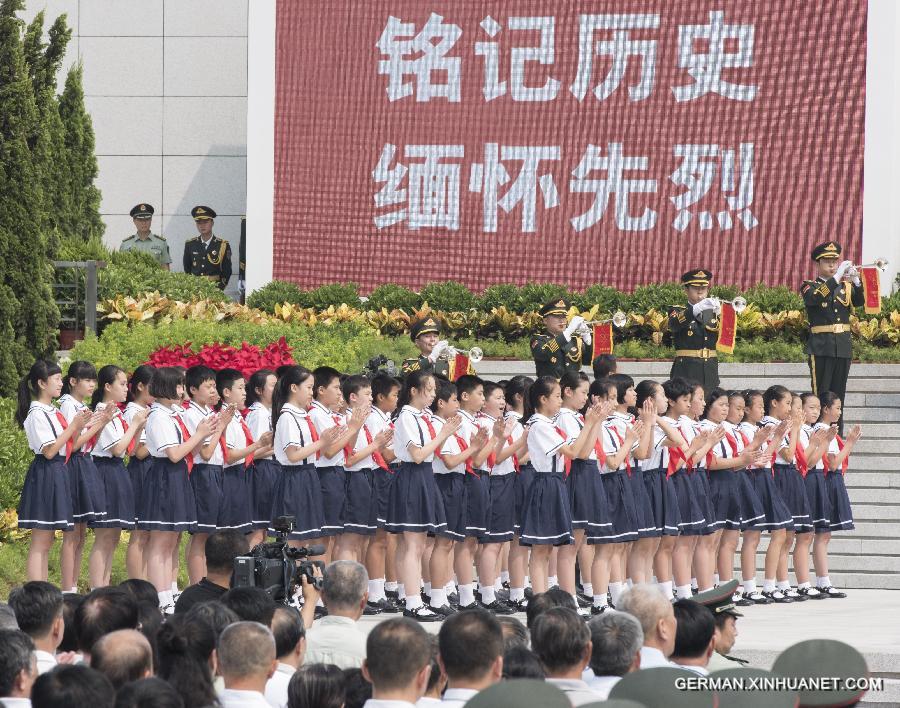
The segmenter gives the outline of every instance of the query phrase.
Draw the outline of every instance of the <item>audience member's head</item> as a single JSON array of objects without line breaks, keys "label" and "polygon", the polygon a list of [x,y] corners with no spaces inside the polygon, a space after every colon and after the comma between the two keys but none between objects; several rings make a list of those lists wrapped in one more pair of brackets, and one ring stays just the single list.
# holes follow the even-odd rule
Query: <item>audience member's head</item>
[{"label": "audience member's head", "polygon": [[194,607],[191,611],[182,615],[174,615],[165,622],[158,635],[159,665],[157,675],[172,685],[180,695],[186,706],[207,706],[216,703],[216,694],[213,684],[214,659],[213,655],[218,634],[210,622],[198,615],[192,616],[192,612],[198,608]]},{"label": "audience member's head", "polygon": [[591,656],[591,634],[583,620],[575,610],[565,607],[557,607],[546,611],[538,616],[531,630],[532,648],[544,666],[548,676],[554,678],[568,678],[572,675],[579,679]]},{"label": "audience member's head", "polygon": [[[204,545],[206,559],[207,575],[212,581],[219,580],[229,580],[233,572],[234,561],[238,556],[248,555],[249,546],[246,535],[236,530],[222,530],[210,534]],[[225,582],[221,587],[228,587],[231,583]]]},{"label": "audience member's head", "polygon": [[378,698],[385,696],[403,696],[403,700],[414,703],[424,694],[430,672],[430,646],[428,633],[415,621],[407,618],[395,618],[378,623],[368,635],[366,646],[366,658],[363,664],[363,675],[373,684],[373,697]]},{"label": "audience member's head", "polygon": [[75,625],[80,651],[87,656],[91,651],[93,645],[100,637],[120,629],[136,629],[139,621],[137,603],[129,593],[116,587],[103,587],[95,590],[85,597],[75,612]]},{"label": "audience member's head", "polygon": [[276,604],[271,596],[264,590],[258,587],[241,587],[233,588],[221,596],[220,602],[235,612],[241,621],[258,623],[270,627]]},{"label": "audience member's head", "polygon": [[116,693],[109,680],[101,673],[82,664],[74,665],[59,665],[48,672],[39,676],[32,687],[31,699],[33,708],[113,708]]},{"label": "audience member's head", "polygon": [[528,648],[520,646],[514,646],[505,651],[503,661],[503,679],[533,679],[544,680],[546,675],[544,668],[536,654]]},{"label": "audience member's head", "polygon": [[730,653],[734,646],[738,635],[738,630],[736,626],[738,615],[728,611],[722,611],[714,614],[715,630],[715,650],[720,654],[726,655]]},{"label": "audience member's head", "polygon": [[142,579],[133,578],[122,581],[117,587],[129,593],[138,603],[147,602],[158,604],[158,594],[154,585],[148,581]]},{"label": "audience member's head", "polygon": [[116,689],[121,688],[124,684],[154,675],[153,674],[153,658],[151,645],[144,635],[136,630],[118,630],[105,635],[97,640],[92,648],[90,666],[104,674]]},{"label": "audience member's head", "polygon": [[589,624],[592,646],[590,666],[596,676],[622,676],[640,667],[640,651],[643,644],[643,633],[639,622],[632,614],[620,612],[606,612],[592,619]]},{"label": "audience member's head", "polygon": [[19,628],[15,612],[11,606],[5,603],[0,602],[0,630],[14,630]]},{"label": "audience member's head", "polygon": [[[202,621],[211,627],[214,632],[215,640],[227,626],[236,622],[240,621],[240,617],[231,609],[218,601],[208,601],[203,603],[199,603],[191,607],[186,614],[185,618],[187,622]],[[214,639],[213,648],[215,643]]]},{"label": "audience member's head", "polygon": [[63,606],[64,632],[62,641],[57,649],[60,652],[77,652],[79,648],[77,634],[75,626],[75,615],[76,611],[84,599],[83,595],[72,593],[65,593],[63,596]]},{"label": "audience member's head", "polygon": [[501,615],[496,617],[500,625],[503,634],[504,650],[508,649],[514,646],[520,646],[529,647],[530,639],[529,633],[527,628],[521,621],[514,617]]},{"label": "audience member's head", "polygon": [[440,665],[439,656],[439,643],[437,635],[429,635],[431,652],[430,659],[430,674],[424,697],[432,698],[440,700],[447,684],[447,677]]},{"label": "audience member's head", "polygon": [[344,673],[338,666],[325,664],[309,664],[298,669],[292,676],[288,686],[288,708],[341,708],[345,702],[345,692]]},{"label": "audience member's head", "polygon": [[164,680],[154,677],[150,677],[127,684],[117,691],[114,708],[185,708],[185,704],[176,690]]},{"label": "audience member's head", "polygon": [[37,675],[37,665],[34,653],[34,644],[31,638],[22,631],[13,629],[2,629],[0,633],[0,698],[28,698]]},{"label": "audience member's head", "polygon": [[263,692],[267,681],[273,674],[277,664],[274,638],[268,626],[256,622],[243,621],[228,625],[220,636],[216,646],[218,669],[224,680],[226,688],[254,689]]},{"label": "audience member's head", "polygon": [[306,645],[305,630],[302,618],[296,608],[279,605],[274,612],[272,623],[272,631],[275,641],[277,659],[282,663],[288,664],[297,668],[303,663]]},{"label": "audience member's head", "polygon": [[682,599],[674,603],[673,608],[677,623],[675,646],[671,658],[674,663],[706,666],[714,650],[715,623],[712,612],[705,606],[692,600]]},{"label": "audience member's head", "polygon": [[526,610],[526,623],[529,630],[532,628],[537,617],[544,612],[552,608],[560,607],[564,607],[577,610],[577,604],[572,596],[567,592],[558,587],[554,587],[547,591],[536,595],[528,602],[528,606]]},{"label": "audience member's head", "polygon": [[354,561],[344,560],[339,560],[331,563],[325,568],[323,582],[322,599],[330,614],[350,617],[357,620],[365,608],[368,597],[368,577],[365,567],[361,564]]},{"label": "audience member's head", "polygon": [[151,603],[144,601],[138,601],[139,630],[149,643],[152,651],[154,667],[158,666],[158,635],[163,623],[163,617],[158,605],[158,601]]},{"label": "audience member's head", "polygon": [[470,611],[456,613],[445,620],[438,634],[440,663],[448,679],[448,685],[452,688],[474,688],[479,690],[500,680],[502,676],[503,634],[499,624],[492,614],[484,610],[475,609]]},{"label": "audience member's head", "polygon": [[655,648],[668,658],[674,650],[677,623],[671,601],[655,586],[648,584],[638,584],[626,591],[621,597],[617,607],[619,611],[628,613],[635,617],[641,625],[644,646]]},{"label": "audience member's head", "polygon": [[9,605],[15,613],[15,618],[20,629],[31,637],[38,648],[54,653],[63,639],[64,632],[63,605],[63,594],[56,586],[44,581],[30,581],[19,587],[14,588],[9,594]]},{"label": "audience member's head", "polygon": [[365,679],[360,668],[348,668],[343,670],[343,677],[345,693],[344,702],[344,708],[362,708],[368,699],[372,698],[372,685]]}]

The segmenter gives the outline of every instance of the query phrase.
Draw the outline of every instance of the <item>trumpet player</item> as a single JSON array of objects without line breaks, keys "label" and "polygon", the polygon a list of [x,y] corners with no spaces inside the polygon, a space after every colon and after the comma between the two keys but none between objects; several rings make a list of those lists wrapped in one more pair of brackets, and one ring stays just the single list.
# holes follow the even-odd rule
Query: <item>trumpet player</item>
[{"label": "trumpet player", "polygon": [[[444,377],[451,381],[455,380],[455,359],[453,349],[447,340],[441,339],[441,324],[435,317],[429,317],[413,323],[410,328],[410,337],[420,353],[418,357],[410,358],[403,361],[401,365],[401,372],[404,376],[414,371],[420,370]],[[467,371],[461,373],[474,375],[476,372],[470,363]]]},{"label": "trumpet player", "polygon": [[540,310],[545,329],[543,333],[533,336],[530,343],[532,356],[535,362],[537,377],[550,376],[558,380],[568,371],[579,372],[583,364],[590,364],[592,353],[592,336],[590,328],[579,315],[567,323],[567,314],[571,304],[566,299],[561,298],[547,303]]},{"label": "trumpet player", "polygon": [[[805,280],[801,286],[810,330],[806,347],[811,377],[812,392],[818,395],[830,390],[844,401],[852,353],[850,326],[850,315],[853,308],[864,304],[864,293],[857,268],[848,260],[841,261],[841,246],[833,240],[816,246],[810,255],[816,265],[817,275],[816,280]],[[838,425],[842,434],[843,417]]]},{"label": "trumpet player", "polygon": [[717,300],[708,296],[712,275],[711,271],[700,269],[685,272],[680,279],[685,289],[688,304],[671,307],[669,315],[669,327],[676,351],[670,375],[670,379],[681,378],[699,382],[707,395],[719,385],[717,350],[719,331],[717,312]]}]

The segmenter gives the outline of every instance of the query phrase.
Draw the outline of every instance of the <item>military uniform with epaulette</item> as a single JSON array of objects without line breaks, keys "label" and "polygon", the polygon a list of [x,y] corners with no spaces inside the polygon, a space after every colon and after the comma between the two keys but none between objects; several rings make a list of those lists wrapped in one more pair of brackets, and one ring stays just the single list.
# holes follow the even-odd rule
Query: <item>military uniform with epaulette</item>
[{"label": "military uniform with epaulette", "polygon": [[[837,281],[834,277],[826,279],[820,278],[804,281],[801,288],[810,329],[805,350],[808,356],[812,390],[817,394],[830,390],[844,401],[852,354],[852,347],[850,327],[850,316],[854,307],[862,306],[865,301],[863,287],[857,282]],[[838,259],[841,254],[841,246],[833,241],[816,246],[812,253],[812,261],[831,258]]]},{"label": "military uniform with epaulette", "polygon": [[[232,256],[229,242],[212,234],[208,242],[204,242],[199,236],[185,242],[183,261],[184,272],[214,280],[219,288],[224,290],[232,274]],[[216,212],[209,207],[197,206],[192,209],[191,214],[195,221],[209,220],[216,218]]]},{"label": "military uniform with epaulette", "polygon": [[[722,618],[728,616],[733,617],[735,621],[743,616],[736,608],[736,598],[740,597],[738,589],[739,583],[736,579],[724,582],[714,588],[695,595],[693,600],[707,607],[716,619],[717,627],[722,622]],[[720,653],[718,647],[710,657],[707,669],[710,673],[714,671],[745,667],[750,663],[746,660]],[[730,651],[732,647],[728,646],[726,650]]]},{"label": "military uniform with epaulette", "polygon": [[[167,266],[171,264],[171,258],[167,241],[162,236],[151,233],[144,238],[135,233],[124,239],[119,248],[120,252],[127,252],[131,251],[148,253],[162,266]],[[130,215],[133,219],[144,220],[150,220],[155,212],[153,206],[146,203],[137,204],[130,211]]]},{"label": "military uniform with epaulette", "polygon": [[[707,394],[719,385],[717,346],[719,335],[719,323],[714,311],[708,310],[695,314],[694,308],[690,303],[671,307],[669,314],[669,327],[675,349],[675,355],[669,378],[681,377],[701,383]],[[708,270],[695,270],[684,274],[681,279],[683,286],[709,287],[712,275]]]},{"label": "military uniform with epaulette", "polygon": [[[452,381],[457,378],[455,369],[456,365],[455,357],[448,351],[446,357],[440,356],[434,360],[422,353],[417,357],[405,359],[401,365],[401,372],[404,376],[415,371],[423,371],[444,377]],[[420,336],[431,333],[441,335],[441,323],[434,318],[430,317],[413,323],[410,328],[410,338],[415,343]],[[470,363],[465,373],[475,375],[476,372]]]},{"label": "military uniform with epaulette", "polygon": [[[585,343],[580,336],[574,335],[567,337],[564,331],[556,335],[545,332],[533,336],[530,342],[531,352],[536,368],[536,376],[550,376],[558,380],[568,371],[579,372],[584,364],[590,364],[592,353],[590,345]],[[545,304],[540,311],[542,317],[554,316],[565,317],[569,309],[569,303],[563,298]]]}]

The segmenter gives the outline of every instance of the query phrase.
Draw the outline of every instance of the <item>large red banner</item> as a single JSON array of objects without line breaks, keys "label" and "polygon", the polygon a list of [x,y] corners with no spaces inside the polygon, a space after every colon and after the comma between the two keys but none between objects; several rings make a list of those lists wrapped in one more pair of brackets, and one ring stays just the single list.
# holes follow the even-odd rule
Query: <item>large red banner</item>
[{"label": "large red banner", "polygon": [[768,0],[670,1],[666,2],[507,0],[428,3],[421,0],[279,1],[277,15],[273,276],[306,285],[355,280],[367,290],[386,281],[416,287],[433,280],[460,280],[476,290],[498,282],[552,281],[578,288],[598,282],[629,289],[644,283],[676,279],[685,269],[712,268],[718,282],[796,285],[811,269],[808,252],[815,243],[837,238],[851,259],[860,256],[865,92],[866,0],[805,3]]}]

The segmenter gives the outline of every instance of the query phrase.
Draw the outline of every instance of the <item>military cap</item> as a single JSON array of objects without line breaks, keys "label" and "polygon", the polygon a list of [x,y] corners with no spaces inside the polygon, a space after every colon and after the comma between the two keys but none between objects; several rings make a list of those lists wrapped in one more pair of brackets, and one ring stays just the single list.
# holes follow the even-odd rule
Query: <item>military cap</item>
[{"label": "military cap", "polygon": [[685,286],[689,286],[708,287],[712,279],[712,272],[704,269],[699,269],[697,270],[692,270],[685,273],[681,276],[681,283]]},{"label": "military cap", "polygon": [[542,317],[551,316],[563,316],[567,315],[570,305],[569,301],[564,298],[560,298],[547,302],[540,310],[540,314]]},{"label": "military cap", "polygon": [[152,205],[145,203],[141,203],[136,205],[131,209],[130,214],[131,218],[144,219],[151,218],[154,213],[154,208]]},{"label": "military cap", "polygon": [[215,211],[211,208],[207,206],[195,206],[191,211],[191,215],[195,221],[213,219],[217,216]]},{"label": "military cap", "polygon": [[757,708],[762,705],[768,708],[793,708],[797,706],[798,696],[797,691],[769,689],[763,682],[770,680],[783,680],[784,678],[770,671],[753,668],[736,668],[713,672],[709,677],[713,679],[734,681],[734,689],[721,689],[716,691],[718,698],[718,708]]},{"label": "military cap", "polygon": [[466,708],[571,708],[571,704],[565,693],[551,684],[533,679],[515,679],[495,684],[472,697],[466,704]]},{"label": "military cap", "polygon": [[731,580],[720,585],[710,590],[698,594],[691,599],[706,606],[716,616],[725,613],[729,614],[735,617],[742,617],[743,615],[735,609],[735,604],[733,600],[733,596],[738,584],[738,580]]},{"label": "military cap", "polygon": [[811,253],[811,259],[815,261],[827,258],[839,258],[842,251],[840,244],[834,241],[829,241],[815,246]]},{"label": "military cap", "polygon": [[441,328],[440,323],[435,317],[429,317],[422,320],[419,320],[413,323],[410,328],[410,338],[414,343],[419,336],[430,333],[441,334]]},{"label": "military cap", "polygon": [[716,695],[712,692],[685,690],[683,686],[679,688],[679,680],[696,680],[702,678],[698,673],[684,669],[673,667],[655,667],[628,673],[614,685],[609,695],[610,699],[628,699],[650,706],[664,705],[668,708],[714,708]]},{"label": "military cap", "polygon": [[[862,654],[852,646],[841,641],[828,639],[817,639],[800,642],[785,649],[776,659],[771,670],[781,676],[799,679],[851,679],[864,684],[869,675],[867,664]],[[866,692],[866,687],[849,689],[840,686],[837,690],[800,690],[800,706],[837,708],[853,705],[859,701]]]}]

